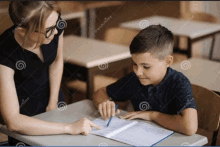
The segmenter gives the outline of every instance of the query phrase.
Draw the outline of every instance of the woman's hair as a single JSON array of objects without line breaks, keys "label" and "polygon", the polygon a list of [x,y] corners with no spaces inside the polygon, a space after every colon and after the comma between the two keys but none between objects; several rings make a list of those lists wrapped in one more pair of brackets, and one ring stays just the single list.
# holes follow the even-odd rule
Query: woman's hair
[{"label": "woman's hair", "polygon": [[[8,9],[10,17],[13,23],[16,25],[26,29],[27,30],[24,37],[24,43],[28,36],[32,33],[36,31],[41,32],[45,32],[45,24],[46,20],[52,12],[53,11],[57,11],[55,12],[61,13],[61,9],[57,4],[57,2],[53,1],[11,1],[9,5],[9,9]],[[35,48],[39,47],[43,44],[44,40],[44,36],[43,35],[39,35],[38,39],[37,44],[35,47]]]}]

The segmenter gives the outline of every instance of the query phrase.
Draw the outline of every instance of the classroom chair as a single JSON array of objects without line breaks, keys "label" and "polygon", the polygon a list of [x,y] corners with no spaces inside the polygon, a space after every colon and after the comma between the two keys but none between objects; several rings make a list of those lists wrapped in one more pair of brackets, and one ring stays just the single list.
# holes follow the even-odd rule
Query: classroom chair
[{"label": "classroom chair", "polygon": [[[106,31],[104,38],[105,41],[117,44],[126,45],[124,46],[129,46],[133,39],[139,32],[138,30],[124,28],[118,27],[114,27],[116,28],[111,28]],[[187,56],[185,55],[180,54],[176,53],[173,53],[174,61],[174,63],[180,62],[187,59]],[[174,37],[174,46],[178,45],[177,39],[178,39],[175,35]]]},{"label": "classroom chair", "polygon": [[[205,130],[209,132],[213,132],[212,140],[211,142],[211,146],[215,146],[216,144],[219,128],[220,102],[220,96],[214,92],[201,86],[195,84],[191,84],[192,86],[194,100],[195,100],[197,108],[198,108],[198,128],[204,129]],[[198,130],[197,133],[198,134],[199,134]]]}]

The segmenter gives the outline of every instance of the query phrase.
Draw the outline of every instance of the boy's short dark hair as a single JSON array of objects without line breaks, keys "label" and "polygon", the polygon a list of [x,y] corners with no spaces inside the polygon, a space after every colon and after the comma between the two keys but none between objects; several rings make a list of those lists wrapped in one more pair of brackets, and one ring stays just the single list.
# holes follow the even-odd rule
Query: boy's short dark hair
[{"label": "boy's short dark hair", "polygon": [[142,30],[135,36],[130,45],[130,53],[132,54],[139,53],[143,53],[148,52],[152,54],[152,55],[160,60],[164,60],[167,55],[171,55],[173,51],[174,38],[172,32],[165,27],[164,27],[159,24],[160,25],[151,25],[146,28]]}]

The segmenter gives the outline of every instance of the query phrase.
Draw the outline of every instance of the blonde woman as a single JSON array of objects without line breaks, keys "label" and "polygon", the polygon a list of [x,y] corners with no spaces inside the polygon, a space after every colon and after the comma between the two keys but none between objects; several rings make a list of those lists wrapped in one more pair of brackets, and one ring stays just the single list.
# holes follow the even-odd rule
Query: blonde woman
[{"label": "blonde woman", "polygon": [[[61,123],[49,122],[29,117],[58,108],[58,103],[64,101],[63,95],[60,89],[61,78],[63,73],[63,31],[65,23],[60,16],[61,11],[55,2],[49,1],[11,1],[9,7],[9,14],[14,25],[3,32],[0,37],[1,42],[0,45],[0,108],[2,117],[8,129],[13,132],[28,135],[41,135],[64,134],[81,134],[86,135],[91,132],[91,127],[101,128],[85,118],[72,123]],[[13,138],[9,137],[9,145],[16,145],[19,141]]]}]

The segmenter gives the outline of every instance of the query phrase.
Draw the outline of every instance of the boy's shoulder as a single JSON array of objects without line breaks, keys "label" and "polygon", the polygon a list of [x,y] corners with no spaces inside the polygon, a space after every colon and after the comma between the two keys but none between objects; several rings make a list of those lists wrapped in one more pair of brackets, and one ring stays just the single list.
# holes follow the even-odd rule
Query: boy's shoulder
[{"label": "boy's shoulder", "polygon": [[177,72],[174,68],[173,70],[171,67],[169,69],[171,73],[169,79],[170,82],[172,82],[172,84],[177,85],[182,84],[186,84],[190,83],[189,79],[182,73],[178,71]]}]

